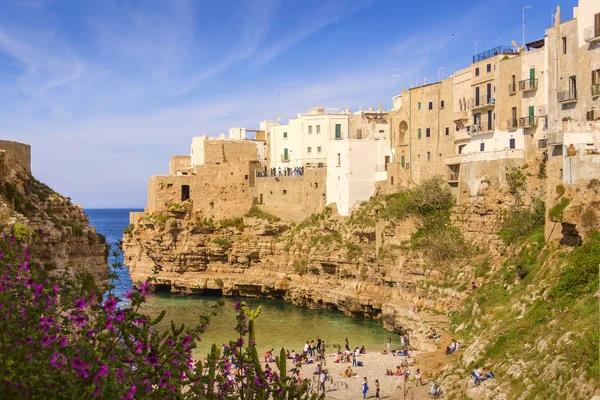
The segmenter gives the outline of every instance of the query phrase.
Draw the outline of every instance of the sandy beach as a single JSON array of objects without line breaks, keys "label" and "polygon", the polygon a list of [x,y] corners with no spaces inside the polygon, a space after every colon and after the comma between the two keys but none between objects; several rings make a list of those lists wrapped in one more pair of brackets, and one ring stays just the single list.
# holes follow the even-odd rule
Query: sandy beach
[{"label": "sandy beach", "polygon": [[[336,355],[332,354],[327,354],[325,367],[328,378],[326,384],[326,399],[337,400],[345,400],[362,399],[362,383],[365,376],[367,379],[369,390],[366,397],[375,399],[375,380],[378,379],[380,384],[380,399],[424,399],[429,398],[427,394],[431,385],[427,378],[427,372],[417,365],[409,366],[410,376],[405,388],[405,381],[404,376],[386,376],[387,368],[395,371],[397,366],[406,359],[409,363],[414,362],[414,356],[406,357],[394,356],[390,354],[384,355],[378,352],[372,352],[360,355],[356,358],[363,363],[362,367],[352,367],[352,371],[358,374],[353,377],[343,377],[343,373],[351,363],[335,363]],[[318,381],[314,373],[316,364],[303,364],[300,376],[309,380],[315,389],[318,385]],[[424,386],[417,387],[414,378],[414,374],[417,368],[421,368]],[[293,365],[288,359],[288,368],[292,369]]]}]

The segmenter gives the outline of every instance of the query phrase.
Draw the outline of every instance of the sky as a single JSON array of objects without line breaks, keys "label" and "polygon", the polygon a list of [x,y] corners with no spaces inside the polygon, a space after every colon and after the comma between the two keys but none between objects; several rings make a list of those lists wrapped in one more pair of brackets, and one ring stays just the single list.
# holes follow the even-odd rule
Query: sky
[{"label": "sky", "polygon": [[316,105],[318,88],[320,105],[333,108],[351,107],[352,111],[380,104],[389,109],[391,98],[403,87],[436,81],[470,65],[474,52],[522,41],[522,9],[526,6],[525,42],[543,38],[557,4],[561,5],[563,20],[570,19],[576,0],[462,0],[456,3],[445,0],[411,1],[385,0],[212,0],[0,0],[0,138],[32,145],[32,175],[85,208],[145,207],[148,177],[167,173],[170,155],[188,155],[193,135],[215,135],[231,127],[258,128],[259,121],[281,118],[282,122]]}]

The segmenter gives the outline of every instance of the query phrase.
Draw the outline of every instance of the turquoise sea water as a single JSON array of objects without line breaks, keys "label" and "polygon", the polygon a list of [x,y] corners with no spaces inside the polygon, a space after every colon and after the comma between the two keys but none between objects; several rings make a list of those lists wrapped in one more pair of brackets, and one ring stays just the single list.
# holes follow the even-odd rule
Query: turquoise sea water
[{"label": "turquoise sea water", "polygon": [[[200,357],[204,356],[214,342],[219,346],[234,337],[235,318],[233,313],[235,301],[245,301],[251,307],[262,306],[262,312],[256,324],[256,338],[259,351],[263,351],[271,347],[278,351],[282,347],[291,350],[301,351],[306,340],[316,340],[317,335],[328,344],[343,344],[345,337],[349,339],[351,347],[364,345],[369,352],[384,349],[387,337],[391,336],[395,344],[399,339],[382,328],[381,324],[376,321],[348,318],[338,311],[324,311],[303,309],[277,300],[224,298],[225,304],[218,315],[212,319],[209,328],[205,334],[196,354]],[[157,315],[163,310],[168,311],[165,318],[158,328],[168,328],[172,319],[177,324],[193,325],[198,322],[198,315],[210,313],[210,306],[216,302],[216,298],[207,297],[174,295],[166,293],[159,293],[149,296],[145,309],[148,314]],[[123,230],[129,223],[129,212],[138,210],[112,209],[85,209],[91,224],[101,233],[105,235],[109,243],[115,243],[121,239]],[[128,269],[119,270],[119,279],[115,292],[122,297],[132,284],[128,274]]]}]

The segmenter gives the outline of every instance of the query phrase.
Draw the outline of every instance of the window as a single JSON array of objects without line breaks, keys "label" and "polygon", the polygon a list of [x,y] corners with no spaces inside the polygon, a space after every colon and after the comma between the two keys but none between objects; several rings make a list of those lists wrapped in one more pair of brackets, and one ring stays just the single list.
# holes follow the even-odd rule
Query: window
[{"label": "window", "polygon": [[321,129],[320,125],[317,125],[316,128],[316,132],[318,135],[321,131]]},{"label": "window", "polygon": [[430,137],[431,135],[431,133],[430,128],[426,128],[426,137]]},{"label": "window", "polygon": [[479,76],[480,75],[478,66],[475,70],[475,76]]},{"label": "window", "polygon": [[421,139],[422,135],[421,128],[418,128],[418,139]]},{"label": "window", "polygon": [[402,155],[401,158],[401,165],[403,169],[405,166],[405,155]]},{"label": "window", "polygon": [[287,194],[287,190],[286,189],[282,189],[284,190],[282,191],[284,195]]},{"label": "window", "polygon": [[567,52],[567,39],[566,37],[562,37],[562,42],[563,54],[566,54]]},{"label": "window", "polygon": [[598,69],[592,71],[592,85],[596,85],[600,83],[600,69]]},{"label": "window", "polygon": [[362,130],[363,129],[359,128],[357,130],[356,138],[358,139],[362,139]]},{"label": "window", "polygon": [[317,148],[317,153],[321,153],[322,152],[322,148],[323,147],[319,146]]},{"label": "window", "polygon": [[418,110],[421,110],[421,102],[418,102]]},{"label": "window", "polygon": [[341,129],[341,124],[336,124],[335,127],[335,139],[340,139],[342,138]]},{"label": "window", "polygon": [[341,166],[341,154],[339,153],[337,153],[337,165],[338,167]]},{"label": "window", "polygon": [[462,154],[462,152],[464,148],[466,145],[460,145],[458,148],[458,154]]},{"label": "window", "polygon": [[430,153],[428,150],[427,155],[427,161],[430,161]]},{"label": "window", "polygon": [[486,69],[488,73],[491,72],[491,63],[489,63],[488,65],[487,63]]},{"label": "window", "polygon": [[189,199],[190,197],[190,186],[188,185],[182,185],[181,188],[181,201],[185,201]]},{"label": "window", "polygon": [[517,126],[517,109],[516,107],[512,107],[511,112],[512,118],[509,124],[510,127],[512,128],[516,128]]},{"label": "window", "polygon": [[315,182],[315,188],[318,188],[318,182]]},{"label": "window", "polygon": [[480,150],[482,153],[485,149],[485,143],[481,142],[483,143],[480,143]]},{"label": "window", "polygon": [[514,94],[516,91],[516,76],[514,75],[512,75],[510,87],[509,85],[509,93]]},{"label": "window", "polygon": [[284,161],[290,160],[289,159],[289,150],[286,148],[284,148],[283,162]]},{"label": "window", "polygon": [[515,149],[515,140],[514,138],[510,138],[509,141],[509,148],[511,149]]},{"label": "window", "polygon": [[312,148],[311,147],[307,147],[307,153],[311,153],[312,152]]},{"label": "window", "polygon": [[445,127],[445,135],[448,136],[449,136],[449,127]]},{"label": "window", "polygon": [[431,110],[433,109],[433,103],[431,100],[428,104],[428,109]]},{"label": "window", "polygon": [[444,100],[441,100],[440,103],[440,108],[443,109],[445,107]]},{"label": "window", "polygon": [[283,132],[283,137],[284,139],[288,138],[288,133],[287,132]]},{"label": "window", "polygon": [[572,98],[576,99],[577,97],[577,87],[576,76],[572,76],[570,77],[569,78],[569,86],[570,98]]},{"label": "window", "polygon": [[313,127],[309,125],[308,128],[308,133],[311,134],[313,133],[312,127],[313,129]]}]

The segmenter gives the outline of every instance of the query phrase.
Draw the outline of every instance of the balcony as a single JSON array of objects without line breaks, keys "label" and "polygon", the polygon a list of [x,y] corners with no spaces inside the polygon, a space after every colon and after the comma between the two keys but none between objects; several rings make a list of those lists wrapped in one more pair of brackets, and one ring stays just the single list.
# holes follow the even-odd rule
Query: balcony
[{"label": "balcony", "polygon": [[584,41],[588,43],[592,43],[595,42],[600,41],[600,26],[594,26],[584,29]]},{"label": "balcony", "polygon": [[493,123],[492,124],[488,124],[488,123],[484,121],[483,123],[476,125],[471,126],[469,132],[471,136],[487,134],[492,133],[495,131],[495,127]]},{"label": "balcony", "polygon": [[448,182],[451,183],[458,182],[459,180],[459,173],[457,172],[450,172],[448,175]]},{"label": "balcony", "polygon": [[593,97],[595,97],[600,96],[600,83],[599,83],[591,85],[592,98]]},{"label": "balcony", "polygon": [[454,155],[445,157],[445,164],[448,165],[454,165],[461,164],[463,155],[461,154],[458,154]]},{"label": "balcony", "polygon": [[536,127],[537,125],[537,117],[533,116],[526,116],[528,117],[523,117],[519,119],[519,127],[524,128],[529,128]]},{"label": "balcony", "polygon": [[281,157],[281,162],[290,162],[289,155],[286,155],[282,154]]},{"label": "balcony", "polygon": [[511,95],[516,93],[516,88],[515,84],[511,83],[509,83],[508,86],[508,91],[510,95],[511,93]]},{"label": "balcony", "polygon": [[535,91],[538,87],[538,79],[527,79],[525,80],[519,81],[519,90],[523,92]]},{"label": "balcony", "polygon": [[495,106],[495,98],[490,97],[486,95],[482,96],[479,96],[479,98],[475,98],[470,105],[472,110],[481,110],[486,108],[490,108]]},{"label": "balcony", "polygon": [[454,122],[464,120],[468,120],[469,118],[468,113],[465,109],[464,111],[460,111],[456,112],[453,113],[453,120]]},{"label": "balcony", "polygon": [[471,137],[470,138],[469,132],[466,131],[466,129],[460,129],[459,131],[455,132],[454,137],[454,142],[470,141]]},{"label": "balcony", "polygon": [[573,90],[569,90],[561,92],[558,93],[558,99],[559,103],[566,104],[574,103],[577,102],[577,90],[575,89]]},{"label": "balcony", "polygon": [[548,133],[547,136],[547,144],[554,145],[562,145],[563,143],[563,133]]},{"label": "balcony", "polygon": [[509,46],[498,46],[496,47],[477,54],[473,56],[473,63],[475,63],[494,56],[501,54],[518,54],[513,47]]},{"label": "balcony", "polygon": [[519,126],[518,121],[517,119],[510,119],[506,121],[506,124],[507,130],[516,130],[518,127]]}]

